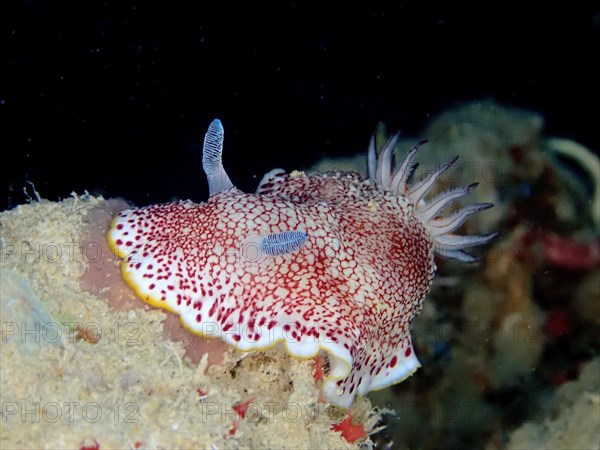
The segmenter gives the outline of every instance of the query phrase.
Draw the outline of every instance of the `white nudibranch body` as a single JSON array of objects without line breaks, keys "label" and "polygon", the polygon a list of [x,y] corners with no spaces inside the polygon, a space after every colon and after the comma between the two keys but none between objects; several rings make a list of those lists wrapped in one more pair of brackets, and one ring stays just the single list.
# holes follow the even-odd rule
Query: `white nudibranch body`
[{"label": "white nudibranch body", "polygon": [[[243,351],[264,349],[278,344],[295,357],[310,358],[322,352],[329,358],[329,369],[322,386],[327,400],[347,408],[357,393],[363,394],[404,380],[419,367],[410,336],[412,319],[420,311],[435,271],[434,253],[463,261],[476,260],[463,249],[488,242],[496,235],[458,236],[453,232],[473,214],[491,206],[487,203],[470,205],[444,218],[439,215],[453,201],[470,193],[475,185],[452,189],[425,200],[426,196],[453,159],[425,179],[411,183],[415,156],[421,144],[415,146],[397,168],[392,167],[392,151],[398,139],[395,135],[377,155],[373,139],[368,152],[369,179],[363,180],[356,173],[340,172],[289,175],[280,170],[271,171],[262,180],[255,194],[246,194],[234,188],[222,165],[223,126],[215,119],[205,137],[203,165],[209,184],[210,197],[205,203],[177,202],[121,211],[114,219],[107,237],[112,250],[122,258],[122,274],[143,301],[178,314],[186,328],[194,333],[215,336]],[[251,248],[260,253],[259,257],[248,257]]]}]

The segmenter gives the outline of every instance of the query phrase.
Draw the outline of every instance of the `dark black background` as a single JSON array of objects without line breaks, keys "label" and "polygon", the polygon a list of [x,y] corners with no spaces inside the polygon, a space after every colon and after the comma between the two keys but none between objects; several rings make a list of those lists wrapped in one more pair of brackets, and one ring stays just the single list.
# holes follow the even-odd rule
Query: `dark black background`
[{"label": "dark black background", "polygon": [[123,196],[139,205],[179,198],[204,199],[208,193],[201,167],[201,145],[205,129],[215,116],[222,120],[226,131],[224,162],[231,179],[241,189],[252,190],[263,173],[275,167],[301,168],[325,156],[345,155],[364,149],[378,120],[411,135],[417,133],[433,115],[460,102],[483,98],[531,109],[544,114],[547,134],[573,138],[590,148],[600,149],[598,134],[598,71],[600,11],[576,2],[564,2],[557,6],[479,2],[476,7],[451,1],[444,4],[360,1],[334,2],[238,2],[46,1],[2,1],[1,22],[2,44],[0,96],[1,160],[0,210],[26,201],[22,189],[30,180],[43,197],[55,200],[85,190],[110,197]]}]

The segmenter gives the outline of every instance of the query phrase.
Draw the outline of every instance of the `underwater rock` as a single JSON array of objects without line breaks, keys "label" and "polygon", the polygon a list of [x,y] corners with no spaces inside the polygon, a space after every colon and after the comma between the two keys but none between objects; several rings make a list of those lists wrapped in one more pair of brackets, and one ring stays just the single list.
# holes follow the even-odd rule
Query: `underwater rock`
[{"label": "underwater rock", "polygon": [[580,318],[596,326],[600,326],[600,268],[596,268],[595,270],[589,272],[582,281],[574,295],[573,306],[575,312]]},{"label": "underwater rock", "polygon": [[525,450],[538,449],[542,450],[559,449],[600,449],[600,443],[600,358],[596,358],[585,366],[578,380],[564,385],[555,394],[553,407],[549,408],[547,415],[542,420],[527,422],[511,434],[508,445],[506,446],[507,450]]},{"label": "underwater rock", "polygon": [[19,351],[27,353],[37,354],[47,345],[61,345],[64,336],[61,325],[52,319],[45,305],[34,292],[28,279],[23,275],[13,270],[7,268],[0,271],[0,316],[2,320],[1,339],[3,344],[13,342],[18,344]]},{"label": "underwater rock", "polygon": [[[319,390],[314,378],[314,361],[301,361],[275,351],[241,355],[228,352],[221,364],[209,366],[207,356],[195,364],[185,356],[183,345],[167,338],[163,331],[164,312],[153,309],[138,308],[123,310],[112,307],[103,295],[115,290],[112,284],[101,286],[107,280],[120,279],[118,272],[107,278],[97,271],[95,290],[85,291],[80,286],[81,277],[96,257],[79,251],[89,240],[88,228],[100,222],[110,208],[102,198],[76,196],[60,202],[39,201],[0,213],[0,227],[2,242],[0,263],[2,311],[2,320],[21,321],[24,316],[41,323],[54,320],[61,324],[73,324],[73,333],[63,334],[60,345],[37,344],[41,350],[25,351],[20,341],[13,337],[0,344],[0,395],[3,407],[0,429],[3,448],[79,448],[86,446],[102,448],[340,448],[357,449],[372,442],[367,436],[352,444],[331,428],[345,417],[340,409],[319,402]],[[370,433],[379,416],[363,398],[361,408],[352,410],[354,419]],[[249,401],[243,418],[235,407]],[[64,251],[47,255],[47,248]]]}]

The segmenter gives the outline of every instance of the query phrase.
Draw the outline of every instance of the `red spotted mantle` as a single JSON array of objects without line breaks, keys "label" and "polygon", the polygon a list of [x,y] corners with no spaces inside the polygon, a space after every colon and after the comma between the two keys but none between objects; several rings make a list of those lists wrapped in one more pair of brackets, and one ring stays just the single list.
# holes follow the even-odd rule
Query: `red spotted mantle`
[{"label": "red spotted mantle", "polygon": [[[408,186],[416,146],[402,165],[392,172],[390,155],[396,140],[392,138],[378,160],[373,143],[370,150],[370,179],[364,181],[356,173],[336,172],[308,175],[275,170],[264,176],[256,194],[245,194],[232,186],[221,164],[222,126],[215,120],[207,132],[203,161],[212,194],[206,203],[184,201],[122,211],[114,218],[108,235],[109,245],[122,259],[122,273],[129,284],[144,301],[178,314],[184,326],[194,333],[218,337],[241,350],[263,349],[278,344],[295,357],[313,357],[323,350],[329,358],[329,372],[323,383],[327,400],[348,407],[357,393],[363,394],[403,380],[420,367],[411,343],[410,330],[412,319],[419,312],[435,271],[434,250],[445,256],[465,260],[473,259],[462,248],[488,242],[493,236],[458,236],[450,233],[470,215],[491,205],[471,205],[444,219],[437,215],[447,203],[470,192],[473,186],[450,190],[425,203],[422,198],[446,167],[416,185]],[[262,244],[267,236],[278,237],[289,231],[306,233],[306,241],[294,247],[281,247],[275,255],[264,253]]]}]

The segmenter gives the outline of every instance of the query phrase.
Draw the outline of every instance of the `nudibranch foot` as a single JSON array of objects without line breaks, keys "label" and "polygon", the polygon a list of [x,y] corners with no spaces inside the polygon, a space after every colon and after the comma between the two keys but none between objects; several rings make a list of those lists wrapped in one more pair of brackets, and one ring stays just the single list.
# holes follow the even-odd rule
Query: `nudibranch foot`
[{"label": "nudibranch foot", "polygon": [[204,139],[203,167],[208,179],[210,196],[204,204],[185,201],[125,210],[115,216],[108,234],[109,245],[123,260],[121,266],[124,278],[140,298],[153,305],[177,313],[183,325],[194,334],[217,337],[243,352],[281,346],[294,357],[311,358],[323,352],[328,354],[329,370],[322,382],[325,398],[343,407],[350,406],[356,394],[365,394],[405,379],[420,366],[410,336],[412,320],[421,309],[435,271],[434,254],[465,261],[476,259],[462,249],[487,243],[495,236],[459,236],[453,233],[472,215],[492,206],[486,203],[467,206],[443,218],[439,215],[452,202],[470,193],[475,185],[448,190],[426,201],[427,195],[454,158],[424,179],[413,184],[414,158],[424,142],[412,148],[400,166],[393,168],[392,153],[399,136],[393,136],[378,156],[373,139],[368,152],[369,179],[365,180],[355,173],[335,172],[308,174],[275,169],[264,176],[255,194],[243,193],[233,186],[222,165],[223,126],[217,119],[211,123]]}]

